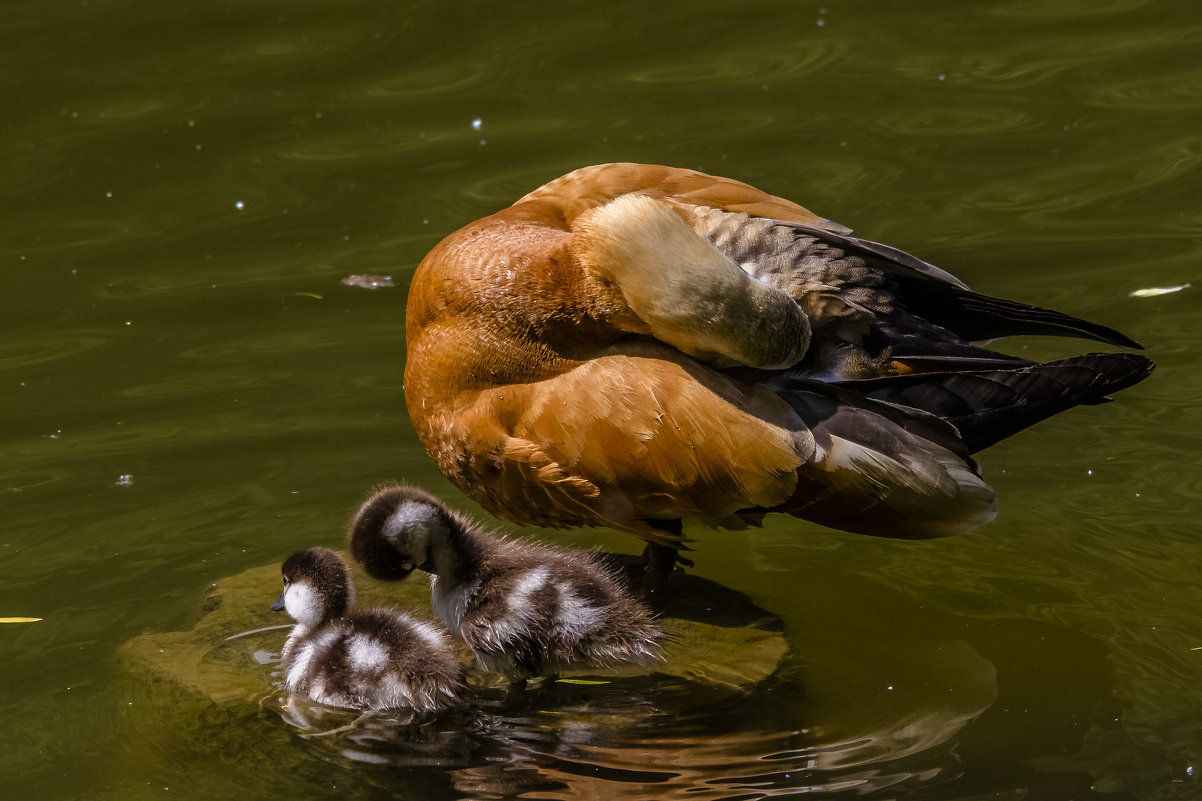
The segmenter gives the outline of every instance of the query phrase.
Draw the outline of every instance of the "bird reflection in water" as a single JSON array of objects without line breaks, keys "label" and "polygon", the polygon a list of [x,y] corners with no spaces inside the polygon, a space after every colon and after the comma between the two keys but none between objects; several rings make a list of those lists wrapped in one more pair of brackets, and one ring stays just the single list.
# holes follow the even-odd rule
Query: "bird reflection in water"
[{"label": "bird reflection in water", "polygon": [[[861,641],[856,655],[839,664],[815,665],[791,655],[766,680],[739,688],[658,675],[615,678],[604,684],[578,685],[550,682],[513,696],[498,686],[478,688],[471,706],[400,725],[395,717],[366,717],[301,703],[281,714],[310,737],[305,741],[325,758],[356,764],[356,780],[390,786],[415,769],[430,768],[429,781],[445,783],[445,797],[647,798],[757,798],[809,792],[845,792],[858,798],[887,797],[920,789],[937,797],[961,795],[985,775],[998,786],[1073,788],[1074,797],[1091,798],[1087,773],[1035,771],[1028,762],[1036,756],[1079,751],[1098,708],[1109,700],[1112,683],[1103,645],[1074,631],[1029,620],[978,620],[929,610],[906,616],[917,625],[889,640]],[[847,636],[838,622],[802,635],[795,647],[808,653],[840,650],[828,640]],[[1018,712],[1023,716],[1021,737],[1013,734]],[[896,676],[895,685],[880,685],[881,675]]]}]

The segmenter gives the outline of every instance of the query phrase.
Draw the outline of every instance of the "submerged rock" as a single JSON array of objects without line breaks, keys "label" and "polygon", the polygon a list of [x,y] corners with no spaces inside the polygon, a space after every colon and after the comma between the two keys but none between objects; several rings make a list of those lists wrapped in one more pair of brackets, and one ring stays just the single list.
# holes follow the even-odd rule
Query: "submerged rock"
[{"label": "submerged rock", "polygon": [[[275,563],[220,580],[210,588],[195,625],[188,631],[152,633],[133,638],[122,647],[122,660],[131,672],[167,681],[220,705],[257,704],[283,694],[273,675],[291,622],[267,609],[280,590],[280,567]],[[685,575],[675,578],[672,597],[659,621],[671,637],[664,662],[645,667],[626,667],[614,670],[589,668],[561,674],[557,684],[578,685],[579,692],[587,692],[592,682],[620,682],[637,678],[641,687],[648,678],[659,678],[678,686],[682,682],[706,686],[705,698],[748,690],[775,674],[788,650],[781,621],[755,605],[745,596],[697,576]],[[391,606],[433,620],[428,583],[420,577],[397,583],[382,583],[355,570],[356,607]],[[504,678],[479,672],[468,649],[456,640],[469,683],[479,689],[502,688],[508,683]]]}]

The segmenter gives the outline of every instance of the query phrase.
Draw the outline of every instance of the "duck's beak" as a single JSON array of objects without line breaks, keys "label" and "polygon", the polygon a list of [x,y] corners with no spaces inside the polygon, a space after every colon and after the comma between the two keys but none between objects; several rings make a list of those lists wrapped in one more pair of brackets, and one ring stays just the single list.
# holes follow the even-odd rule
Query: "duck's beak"
[{"label": "duck's beak", "polygon": [[271,604],[270,611],[277,612],[285,610],[285,601],[286,587],[281,593],[277,600]]}]

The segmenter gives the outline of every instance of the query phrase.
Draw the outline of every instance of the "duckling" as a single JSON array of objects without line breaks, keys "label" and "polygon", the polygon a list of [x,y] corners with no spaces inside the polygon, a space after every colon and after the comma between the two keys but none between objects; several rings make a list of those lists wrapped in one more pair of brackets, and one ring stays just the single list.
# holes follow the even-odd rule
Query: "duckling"
[{"label": "duckling", "polygon": [[596,553],[547,546],[528,541],[501,537],[458,514],[433,495],[413,486],[402,485],[380,488],[360,508],[351,522],[349,537],[352,556],[371,576],[385,580],[402,580],[416,568],[430,572],[433,607],[445,625],[464,639],[483,670],[524,677],[558,672],[572,665],[609,666],[623,663],[645,665],[662,658],[663,630],[653,622],[649,610],[629,593]]},{"label": "duckling", "polygon": [[276,612],[284,610],[297,622],[283,648],[281,665],[287,690],[323,704],[366,711],[409,709],[430,712],[453,704],[463,689],[461,670],[444,635],[435,626],[395,610],[375,609],[351,612],[355,592],[347,570],[338,554],[328,548],[314,547],[294,553],[282,564],[283,591],[269,609]]},{"label": "duckling", "polygon": [[1153,364],[1130,353],[1095,353],[1042,364],[971,344],[1014,334],[1068,335],[1134,349],[1141,346],[1116,330],[1054,311],[978,294],[948,272],[888,246],[850,236],[850,229],[739,181],[658,165],[608,164],[577,169],[448,236],[425,257],[411,282],[407,311],[406,401],[416,432],[441,473],[488,511],[518,523],[550,527],[609,526],[666,549],[680,548],[685,517],[738,527],[778,511],[849,532],[920,539],[967,532],[995,518],[996,498],[970,454],[1077,404],[1097,404],[1148,376]]}]

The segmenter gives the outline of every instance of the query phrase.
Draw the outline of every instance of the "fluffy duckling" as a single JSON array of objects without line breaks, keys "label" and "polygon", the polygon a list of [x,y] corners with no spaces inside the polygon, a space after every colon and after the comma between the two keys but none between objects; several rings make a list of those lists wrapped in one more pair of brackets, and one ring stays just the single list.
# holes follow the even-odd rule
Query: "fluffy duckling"
[{"label": "fluffy duckling", "polygon": [[528,541],[502,538],[459,515],[429,493],[410,485],[382,488],[360,507],[351,524],[349,536],[352,556],[370,575],[383,580],[402,580],[416,568],[431,572],[433,607],[446,626],[465,640],[483,670],[521,676],[553,673],[572,665],[606,666],[622,663],[647,664],[662,657],[660,644],[665,635],[642,604],[630,595],[595,553],[550,547]]},{"label": "fluffy duckling", "polygon": [[488,511],[519,523],[551,527],[607,525],[671,549],[680,546],[682,517],[740,525],[776,510],[840,529],[881,536],[919,538],[965,533],[993,519],[997,501],[970,454],[1077,404],[1096,404],[1149,374],[1152,362],[1130,353],[1097,353],[1041,364],[971,344],[1015,334],[1068,335],[1135,349],[1139,345],[1118,331],[1054,311],[974,293],[955,276],[898,250],[849,235],[850,230],[789,201],[734,180],[657,165],[605,164],[574,171],[448,236],[425,257],[412,280],[407,306],[406,402],[416,431],[441,472]]},{"label": "fluffy duckling", "polygon": [[347,570],[338,554],[326,548],[314,547],[293,554],[282,564],[283,590],[271,607],[272,612],[285,610],[297,622],[283,648],[281,665],[287,690],[323,704],[366,711],[409,709],[432,711],[452,704],[463,688],[461,671],[448,641],[435,626],[391,609],[374,609],[351,612],[354,590]]}]

